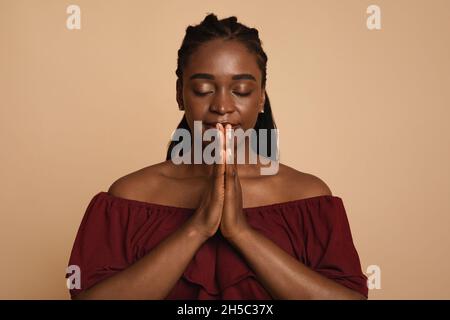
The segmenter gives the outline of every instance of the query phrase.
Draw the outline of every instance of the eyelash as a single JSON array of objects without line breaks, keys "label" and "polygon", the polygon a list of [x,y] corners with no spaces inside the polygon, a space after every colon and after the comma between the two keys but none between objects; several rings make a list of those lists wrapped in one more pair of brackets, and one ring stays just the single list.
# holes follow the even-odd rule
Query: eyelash
[{"label": "eyelash", "polygon": [[236,92],[235,94],[241,97],[245,97],[250,95],[251,94],[251,90],[250,92],[244,93],[238,93]]},{"label": "eyelash", "polygon": [[[246,93],[241,93],[235,92],[233,93],[241,97],[245,97],[250,95],[253,92],[251,91]],[[202,97],[207,95],[208,94],[212,92],[208,92],[202,93],[203,92],[194,91],[195,95],[199,96],[203,96]]]}]

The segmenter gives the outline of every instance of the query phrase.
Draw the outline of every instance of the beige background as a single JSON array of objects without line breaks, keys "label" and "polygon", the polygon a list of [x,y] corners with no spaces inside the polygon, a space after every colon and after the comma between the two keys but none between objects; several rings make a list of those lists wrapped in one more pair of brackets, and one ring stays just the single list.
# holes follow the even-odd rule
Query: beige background
[{"label": "beige background", "polygon": [[[371,299],[450,299],[449,253],[450,195],[450,111],[450,36],[450,2],[445,0],[421,1],[258,1],[130,1],[120,0],[34,1],[0,0],[0,180],[0,298],[68,299],[64,276],[74,238],[88,202],[98,191],[105,191],[115,179],[145,166],[164,160],[167,142],[181,117],[175,98],[176,55],[187,25],[199,23],[209,11],[223,18],[235,14],[240,21],[258,29],[268,56],[268,92],[280,134],[281,161],[299,170],[317,175],[329,185],[334,194],[343,198],[364,272],[370,264],[381,267],[381,289],[368,292]],[[382,11],[382,30],[370,31],[366,28],[367,6],[378,4]],[[66,7],[74,3],[81,7],[81,30],[66,29]]]}]

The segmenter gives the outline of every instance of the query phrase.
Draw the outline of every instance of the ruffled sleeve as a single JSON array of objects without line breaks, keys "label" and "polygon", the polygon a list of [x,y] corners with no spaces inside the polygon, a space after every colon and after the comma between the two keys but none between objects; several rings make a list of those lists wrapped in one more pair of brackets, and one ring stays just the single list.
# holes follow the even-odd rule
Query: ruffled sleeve
[{"label": "ruffled sleeve", "polygon": [[367,278],[362,271],[359,257],[353,241],[349,223],[342,199],[335,196],[318,196],[299,203],[304,214],[299,215],[300,221],[299,225],[304,236],[304,258],[306,265],[324,276],[360,293],[367,298],[368,296]]},{"label": "ruffled sleeve", "polygon": [[128,215],[121,215],[117,207],[111,207],[111,203],[103,193],[99,193],[93,197],[88,206],[85,213],[77,233],[69,261],[69,265],[74,266],[78,266],[81,274],[80,288],[72,288],[70,291],[72,298],[78,293],[87,289],[104,279],[125,268],[132,263],[132,254],[130,251],[130,240],[127,234],[130,225]]}]

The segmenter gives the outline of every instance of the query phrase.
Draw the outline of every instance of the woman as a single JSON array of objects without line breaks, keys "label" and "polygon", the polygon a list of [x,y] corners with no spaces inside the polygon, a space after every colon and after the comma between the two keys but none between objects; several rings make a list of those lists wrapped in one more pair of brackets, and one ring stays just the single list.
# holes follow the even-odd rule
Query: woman
[{"label": "woman", "polygon": [[[178,127],[194,133],[194,121],[203,121],[202,133],[211,128],[217,128],[221,151],[218,155],[222,161],[212,164],[175,164],[172,158],[174,143],[170,144],[166,161],[142,169],[125,176],[113,183],[107,192],[99,192],[90,202],[76,237],[69,264],[79,266],[81,273],[81,287],[71,289],[72,299],[367,299],[367,278],[362,272],[358,254],[354,246],[342,199],[332,195],[330,190],[322,180],[310,174],[300,172],[281,164],[274,175],[261,175],[263,155],[255,163],[238,164],[225,158],[226,143],[224,137],[225,129],[275,129],[270,104],[265,91],[267,57],[262,48],[257,30],[238,23],[235,16],[220,20],[213,14],[209,14],[198,26],[189,26],[178,54],[177,83],[177,102],[184,115]],[[244,147],[247,158],[256,153],[245,140]],[[193,159],[193,152],[187,151],[187,156]]]}]

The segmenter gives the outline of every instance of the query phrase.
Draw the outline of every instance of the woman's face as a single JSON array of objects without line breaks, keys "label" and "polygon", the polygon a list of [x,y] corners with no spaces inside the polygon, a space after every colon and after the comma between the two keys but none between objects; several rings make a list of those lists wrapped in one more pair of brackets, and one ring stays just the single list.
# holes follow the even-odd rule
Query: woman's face
[{"label": "woman's face", "polygon": [[210,128],[214,128],[217,122],[226,122],[232,124],[234,129],[240,128],[246,130],[255,126],[258,114],[263,110],[265,97],[265,89],[261,87],[262,75],[257,63],[255,54],[250,52],[244,45],[237,41],[225,41],[221,39],[216,39],[203,44],[191,55],[183,72],[183,86],[177,81],[177,103],[184,108],[187,122],[194,133],[194,120],[202,121],[203,125],[202,132]]}]

